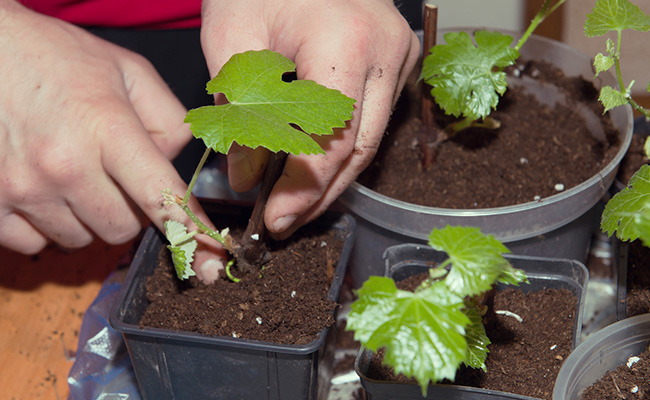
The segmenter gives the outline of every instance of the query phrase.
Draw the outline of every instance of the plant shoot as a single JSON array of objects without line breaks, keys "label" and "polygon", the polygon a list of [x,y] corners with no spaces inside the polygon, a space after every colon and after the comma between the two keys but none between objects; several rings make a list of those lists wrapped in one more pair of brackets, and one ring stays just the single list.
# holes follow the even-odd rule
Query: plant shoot
[{"label": "plant shoot", "polygon": [[[231,236],[227,229],[220,232],[212,230],[193,213],[188,204],[196,180],[211,151],[227,154],[233,143],[252,148],[263,147],[277,154],[322,154],[325,150],[309,135],[333,135],[333,129],[345,127],[347,120],[351,119],[355,101],[336,90],[330,89],[308,80],[283,81],[282,76],[295,70],[295,63],[280,54],[269,50],[236,53],[207,85],[208,94],[223,93],[228,100],[227,104],[202,107],[188,111],[185,122],[189,123],[194,136],[203,140],[207,148],[197,167],[186,192],[182,198],[173,194],[167,189],[162,191],[166,204],[175,204],[181,207],[197,226],[197,230],[190,232],[180,223],[172,221],[165,222],[166,235],[178,277],[183,280],[195,273],[190,269],[197,242],[192,238],[197,234],[205,234],[222,244],[237,260],[238,264],[248,260],[243,260],[242,245]],[[250,225],[256,224],[257,229],[263,229],[262,212],[252,215]],[[278,176],[271,182],[262,182],[270,189]],[[283,163],[277,169],[281,173]],[[261,236],[262,232],[254,232]]]},{"label": "plant shoot", "polygon": [[347,330],[354,330],[355,339],[372,351],[384,348],[384,363],[392,367],[394,371],[416,379],[425,395],[430,382],[436,382],[446,379],[453,380],[460,365],[485,369],[489,341],[482,320],[485,310],[478,300],[480,295],[492,289],[497,282],[515,285],[528,280],[522,270],[514,269],[502,254],[510,251],[491,235],[483,235],[478,228],[448,226],[443,229],[434,229],[429,236],[429,245],[435,249],[446,253],[448,257],[444,262],[430,269],[428,278],[413,292],[398,289],[392,278],[371,276],[357,292],[358,298],[352,305],[347,321]]}]

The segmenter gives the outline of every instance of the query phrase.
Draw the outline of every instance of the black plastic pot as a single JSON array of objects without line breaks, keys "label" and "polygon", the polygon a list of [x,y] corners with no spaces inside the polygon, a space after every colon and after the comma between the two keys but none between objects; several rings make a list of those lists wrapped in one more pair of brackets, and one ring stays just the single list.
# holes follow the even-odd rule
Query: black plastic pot
[{"label": "black plastic pot", "polygon": [[[570,260],[508,255],[508,259],[514,267],[524,270],[528,276],[530,284],[523,284],[519,287],[525,292],[542,290],[544,288],[569,289],[578,299],[573,337],[573,348],[578,347],[580,340],[588,273],[585,266],[578,261]],[[427,246],[414,244],[405,244],[388,248],[384,254],[386,261],[386,274],[397,281],[428,270],[432,263],[442,262],[447,256]],[[420,386],[416,384],[391,382],[372,379],[366,375],[372,355],[371,351],[362,348],[359,353],[355,362],[355,369],[367,394],[367,400],[410,399],[423,399]],[[499,400],[504,399],[539,400],[535,398],[492,390],[449,384],[434,384],[429,386],[425,399],[466,400]],[[498,285],[496,290],[512,286]]]},{"label": "black plastic pot", "polygon": [[[146,400],[197,399],[318,399],[326,396],[329,386],[333,353],[334,329],[324,328],[315,340],[306,345],[286,345],[228,337],[208,337],[193,333],[154,328],[142,329],[137,325],[148,304],[145,295],[145,278],[153,273],[156,258],[165,238],[159,231],[151,227],[147,231],[128,272],[110,316],[110,324],[124,336],[142,397]],[[345,241],[328,296],[330,300],[337,301],[351,250],[355,221],[348,215],[327,215],[314,223],[331,225]],[[218,221],[218,214],[250,216],[250,209],[220,203],[217,207],[205,205],[206,211],[219,210],[210,214],[214,221]]]}]

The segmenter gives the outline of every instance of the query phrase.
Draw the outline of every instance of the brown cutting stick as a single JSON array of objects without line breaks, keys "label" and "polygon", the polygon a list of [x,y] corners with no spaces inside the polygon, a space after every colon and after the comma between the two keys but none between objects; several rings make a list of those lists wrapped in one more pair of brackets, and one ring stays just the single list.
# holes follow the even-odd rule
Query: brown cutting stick
[{"label": "brown cutting stick", "polygon": [[[422,155],[422,166],[426,168],[434,163],[438,146],[446,137],[443,132],[439,132],[434,121],[434,101],[426,84],[421,81],[421,123],[419,137]],[[436,5],[425,4],[424,8],[423,25],[423,43],[424,55],[428,54],[429,50],[436,44],[437,22],[438,9]]]}]

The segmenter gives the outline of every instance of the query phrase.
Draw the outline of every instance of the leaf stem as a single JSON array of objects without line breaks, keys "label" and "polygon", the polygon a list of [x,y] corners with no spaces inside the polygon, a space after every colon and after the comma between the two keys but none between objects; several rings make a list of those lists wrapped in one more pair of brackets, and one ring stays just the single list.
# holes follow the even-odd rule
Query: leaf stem
[{"label": "leaf stem", "polygon": [[617,41],[615,54],[611,55],[613,56],[617,81],[622,94],[624,90],[624,92],[629,104],[637,111],[643,115],[646,119],[650,119],[650,111],[640,105],[633,100],[630,93],[625,85],[623,80],[622,73],[620,65],[620,59],[622,39],[622,30],[619,29],[617,32]]},{"label": "leaf stem", "polygon": [[202,169],[211,151],[211,147],[207,147],[195,170],[195,171],[188,186],[188,188],[183,199],[183,204],[187,204],[191,196],[192,191],[200,172]]},{"label": "leaf stem", "polygon": [[563,4],[567,0],[560,0],[549,9],[552,0],[546,0],[543,4],[539,12],[535,16],[531,22],[527,29],[514,48],[515,48],[518,52],[521,48],[536,29],[544,20],[547,17],[554,12],[557,8]]},{"label": "leaf stem", "polygon": [[178,204],[182,209],[198,227],[200,232],[207,235],[222,244],[227,250],[231,251],[230,246],[226,242],[225,238],[218,232],[210,228],[197,217],[190,208],[187,203]]}]

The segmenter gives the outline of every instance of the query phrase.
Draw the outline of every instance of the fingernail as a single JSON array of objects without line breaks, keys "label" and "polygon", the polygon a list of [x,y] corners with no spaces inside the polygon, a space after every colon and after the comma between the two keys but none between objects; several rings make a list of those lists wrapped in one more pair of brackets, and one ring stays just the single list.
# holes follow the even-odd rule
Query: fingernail
[{"label": "fingernail", "polygon": [[275,232],[282,232],[289,228],[292,224],[296,221],[297,217],[296,215],[290,215],[283,217],[279,218],[273,223],[273,227]]},{"label": "fingernail", "polygon": [[228,164],[231,183],[233,186],[240,185],[244,183],[250,179],[253,175],[253,171],[252,166],[250,160],[248,156],[245,152],[239,151],[233,151],[228,157]]},{"label": "fingernail", "polygon": [[220,259],[211,258],[207,260],[197,268],[194,268],[198,278],[203,282],[207,284],[211,284],[219,278],[219,272],[224,266]]}]

